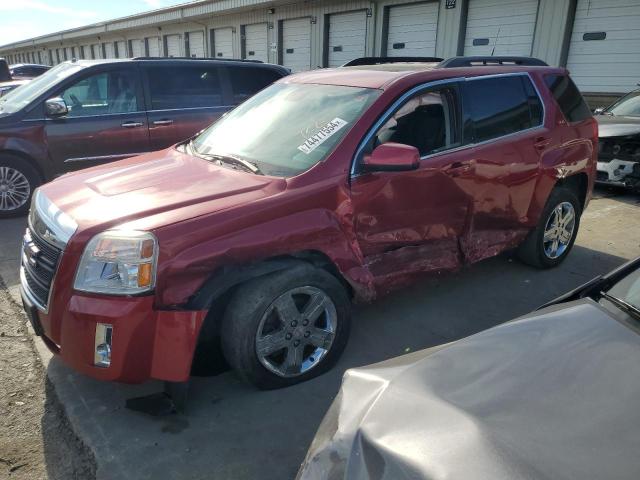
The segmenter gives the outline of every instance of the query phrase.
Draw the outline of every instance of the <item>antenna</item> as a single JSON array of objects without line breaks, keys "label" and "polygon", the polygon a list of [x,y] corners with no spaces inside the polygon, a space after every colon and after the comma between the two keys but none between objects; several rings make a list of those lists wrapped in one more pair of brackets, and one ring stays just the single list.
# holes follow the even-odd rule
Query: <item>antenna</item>
[{"label": "antenna", "polygon": [[498,41],[500,37],[501,25],[499,25],[498,31],[496,37],[493,48],[491,54],[491,56],[494,56],[495,51]]}]

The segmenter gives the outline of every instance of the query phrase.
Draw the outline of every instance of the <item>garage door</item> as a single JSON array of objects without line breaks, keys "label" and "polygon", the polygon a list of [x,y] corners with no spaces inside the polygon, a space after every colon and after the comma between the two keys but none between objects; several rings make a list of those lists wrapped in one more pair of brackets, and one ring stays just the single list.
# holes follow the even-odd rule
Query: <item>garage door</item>
[{"label": "garage door", "polygon": [[219,28],[214,30],[213,39],[213,45],[212,50],[215,54],[215,58],[233,58],[233,33],[232,28],[228,28]]},{"label": "garage door", "polygon": [[108,43],[104,43],[105,59],[110,59],[115,58],[115,51],[114,44],[110,42],[106,42]]},{"label": "garage door", "polygon": [[148,56],[151,57],[160,57],[161,55],[160,41],[160,37],[149,37],[145,40],[147,41],[148,49]]},{"label": "garage door", "polygon": [[282,20],[282,64],[294,72],[309,70],[311,67],[311,29],[310,17],[290,20]]},{"label": "garage door", "polygon": [[131,53],[133,57],[141,57],[145,56],[145,54],[144,41],[139,39],[133,39],[129,41],[130,45]]},{"label": "garage door", "polygon": [[166,48],[166,55],[164,56],[171,57],[182,57],[181,40],[181,36],[177,34],[174,34],[165,36]]},{"label": "garage door", "polygon": [[253,60],[259,60],[264,62],[268,62],[268,29],[266,23],[261,23],[259,24],[248,25],[244,26],[244,45],[243,58]]},{"label": "garage door", "polygon": [[333,14],[329,16],[328,56],[328,67],[336,67],[356,58],[365,56],[365,52],[367,29],[367,22],[366,11],[360,11],[356,12],[352,12]]},{"label": "garage door", "polygon": [[464,51],[465,55],[514,55],[531,56],[532,47],[538,8],[538,0],[470,0],[468,12]]},{"label": "garage door", "polygon": [[93,44],[92,47],[92,58],[95,59],[101,59],[102,57],[102,48],[100,44]]},{"label": "garage door", "polygon": [[396,56],[435,56],[439,2],[429,2],[388,7],[388,13],[386,55],[391,57]]},{"label": "garage door", "polygon": [[640,3],[632,0],[608,0],[592,1],[578,0],[574,26],[570,44],[567,66],[579,88],[584,92],[621,93],[634,89],[640,78]]},{"label": "garage door", "polygon": [[189,56],[193,58],[201,58],[205,57],[205,39],[203,31],[188,32],[189,50]]}]

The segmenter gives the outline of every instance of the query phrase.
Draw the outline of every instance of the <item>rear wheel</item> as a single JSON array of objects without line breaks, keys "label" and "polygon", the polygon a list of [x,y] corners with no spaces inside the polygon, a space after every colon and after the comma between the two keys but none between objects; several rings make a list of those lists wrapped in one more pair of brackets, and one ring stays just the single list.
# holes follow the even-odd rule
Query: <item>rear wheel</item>
[{"label": "rear wheel", "polygon": [[13,157],[4,157],[0,156],[0,218],[22,215],[26,214],[29,209],[31,196],[36,187],[40,185],[41,181],[39,176],[35,169],[25,160]]},{"label": "rear wheel", "polygon": [[348,340],[350,316],[350,302],[345,290],[339,281],[327,272],[309,265],[301,265],[297,267],[272,274],[246,283],[237,290],[227,308],[223,322],[222,335],[222,347],[227,362],[246,380],[263,389],[281,388],[304,381],[324,373],[334,365],[344,349]]},{"label": "rear wheel", "polygon": [[580,203],[575,193],[570,189],[559,187],[552,191],[536,228],[530,233],[525,241],[519,248],[518,255],[523,262],[539,268],[550,268],[560,264],[566,257],[573,246],[577,235],[582,211]]}]

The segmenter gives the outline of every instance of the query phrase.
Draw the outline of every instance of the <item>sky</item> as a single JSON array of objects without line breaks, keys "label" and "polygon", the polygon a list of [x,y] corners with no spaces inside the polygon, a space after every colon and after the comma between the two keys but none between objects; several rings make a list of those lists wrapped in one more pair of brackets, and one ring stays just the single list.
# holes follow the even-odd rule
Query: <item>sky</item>
[{"label": "sky", "polygon": [[9,43],[89,24],[187,2],[187,0],[0,0],[0,45],[4,45]]}]

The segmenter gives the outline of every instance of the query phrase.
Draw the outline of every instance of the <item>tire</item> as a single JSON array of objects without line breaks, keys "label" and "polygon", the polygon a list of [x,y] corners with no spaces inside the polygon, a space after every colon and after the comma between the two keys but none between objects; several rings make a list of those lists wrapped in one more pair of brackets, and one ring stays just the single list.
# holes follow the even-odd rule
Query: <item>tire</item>
[{"label": "tire", "polygon": [[[325,271],[306,264],[301,265],[252,280],[240,286],[234,294],[225,312],[222,325],[222,351],[229,365],[246,381],[262,389],[274,389],[293,385],[313,378],[329,370],[336,362],[347,344],[350,327],[350,301],[343,285],[333,276]],[[311,299],[317,308],[311,308]],[[264,353],[258,354],[259,346]],[[305,318],[305,311],[309,316]]]},{"label": "tire", "polygon": [[11,156],[0,156],[0,218],[5,218],[24,215],[28,213],[33,192],[41,183],[41,179],[38,173],[26,160]]},{"label": "tire", "polygon": [[[545,269],[554,267],[562,263],[573,247],[579,228],[582,207],[574,191],[564,187],[556,187],[551,193],[535,229],[532,230],[518,249],[518,256],[522,262],[535,267]],[[567,235],[571,222],[567,221],[566,228],[558,227],[554,221],[559,213],[563,222],[567,219],[566,215],[573,210],[573,226],[570,230],[570,239]],[[545,230],[558,232],[545,239]],[[557,249],[554,253],[554,246],[553,239],[558,240]],[[555,209],[561,209],[561,213]]]}]

